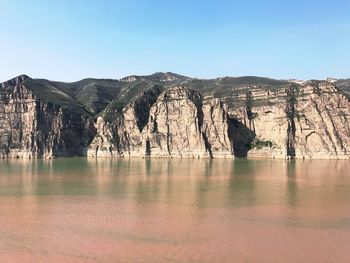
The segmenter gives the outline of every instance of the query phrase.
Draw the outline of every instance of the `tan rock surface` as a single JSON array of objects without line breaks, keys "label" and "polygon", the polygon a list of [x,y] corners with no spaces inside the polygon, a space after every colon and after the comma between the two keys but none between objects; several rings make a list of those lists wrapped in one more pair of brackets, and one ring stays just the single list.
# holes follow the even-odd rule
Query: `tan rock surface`
[{"label": "tan rock surface", "polygon": [[[350,100],[331,82],[309,81],[301,85],[291,83],[258,78],[223,78],[207,81],[191,79],[168,73],[164,76],[159,73],[148,77],[134,77],[121,82],[104,80],[99,89],[103,89],[104,85],[111,83],[121,91],[119,97],[111,97],[113,86],[108,86],[109,92],[106,96],[99,94],[97,102],[86,95],[87,105],[100,105],[109,103],[105,110],[95,115],[74,98],[74,85],[51,82],[44,80],[33,80],[25,76],[20,76],[0,85],[0,157],[25,158],[71,156],[87,155],[91,157],[170,157],[219,158],[246,157],[251,158],[285,158],[350,159]],[[251,79],[268,83],[263,85],[244,85],[242,81],[251,81]],[[85,80],[85,82],[99,83],[98,80]],[[166,83],[161,85],[154,81],[160,81]],[[84,85],[83,92],[89,92]]]}]

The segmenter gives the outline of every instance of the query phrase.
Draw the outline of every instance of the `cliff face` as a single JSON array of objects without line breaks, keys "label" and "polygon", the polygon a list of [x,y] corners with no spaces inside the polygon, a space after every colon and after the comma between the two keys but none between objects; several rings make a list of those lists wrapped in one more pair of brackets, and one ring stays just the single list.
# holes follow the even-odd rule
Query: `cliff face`
[{"label": "cliff face", "polygon": [[252,77],[205,80],[192,79],[171,73],[157,73],[150,76],[131,76],[118,81],[89,79],[73,83],[62,83],[43,80],[33,80],[23,75],[0,85],[0,157],[39,157],[50,158],[60,156],[87,155],[93,157],[183,157],[222,158],[242,157],[259,158],[319,158],[350,159],[350,104],[347,94],[331,83],[322,81],[309,81],[302,85],[281,81]]},{"label": "cliff face", "polygon": [[[203,100],[199,92],[181,87],[175,87],[167,90],[160,94],[155,94],[152,98],[144,99],[147,94],[143,94],[137,101],[133,103],[124,110],[121,116],[117,117],[113,122],[107,122],[100,116],[97,121],[97,134],[88,151],[88,156],[139,156],[162,157],[232,157],[231,144],[227,135],[228,126],[227,121],[227,114],[219,99],[211,99]],[[149,117],[142,126],[138,126],[137,122],[139,115],[136,110],[141,100],[145,106],[142,111]]]},{"label": "cliff face", "polygon": [[30,88],[26,87],[25,82],[30,79],[24,75],[2,84],[0,96],[0,157],[29,158],[41,157],[50,158],[61,156],[67,156],[82,155],[94,134],[93,122],[90,116],[81,109],[74,107],[62,107],[51,102],[43,102]]},{"label": "cliff face", "polygon": [[251,141],[250,145],[246,147],[246,155],[250,157],[289,158],[348,159],[350,147],[350,104],[348,99],[331,84],[327,83],[320,84],[316,83],[308,83],[303,86],[298,86],[292,85],[283,90],[272,93],[267,90],[259,88],[252,89],[250,93],[251,105],[239,109],[231,108],[230,114],[241,121],[252,133]]}]

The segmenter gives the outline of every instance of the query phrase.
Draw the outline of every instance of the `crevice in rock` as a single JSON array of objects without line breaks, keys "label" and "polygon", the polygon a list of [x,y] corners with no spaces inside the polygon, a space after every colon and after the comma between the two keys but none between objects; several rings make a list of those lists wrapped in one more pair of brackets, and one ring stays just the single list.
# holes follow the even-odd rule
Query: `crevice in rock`
[{"label": "crevice in rock", "polygon": [[[246,108],[246,114],[249,121],[249,129],[254,130],[255,132],[254,122],[255,121],[253,121],[257,114],[253,113],[253,97],[251,92],[250,91],[246,93],[246,102],[245,100]],[[253,129],[252,127],[253,124]]]},{"label": "crevice in rock", "polygon": [[200,101],[193,101],[196,107],[197,111],[198,127],[198,131],[202,132],[203,122],[204,124],[204,115],[202,107],[203,107],[203,105],[201,99]]},{"label": "crevice in rock", "polygon": [[232,117],[228,117],[228,132],[229,138],[231,142],[232,147],[234,156],[239,158],[243,158],[247,157],[248,152],[251,148],[251,145],[255,137],[255,133],[240,121],[237,119]]},{"label": "crevice in rock", "polygon": [[136,116],[136,122],[139,130],[141,133],[143,129],[147,124],[149,119],[150,109],[152,106],[157,100],[162,91],[163,91],[164,87],[159,85],[154,85],[153,87],[143,93],[134,103],[134,108]]},{"label": "crevice in rock", "polygon": [[145,154],[146,156],[150,156],[151,154],[151,148],[150,141],[147,137],[146,143],[146,147]]},{"label": "crevice in rock", "polygon": [[169,155],[171,155],[170,142],[171,144],[170,139],[170,135],[169,118],[169,113],[168,102],[168,98],[167,94],[164,94],[165,107],[166,111],[166,122],[167,132],[166,136],[167,144],[167,150]]},{"label": "crevice in rock", "polygon": [[296,103],[297,105],[297,96],[299,92],[299,87],[296,85],[292,84],[287,88],[286,93],[286,107],[285,111],[287,116],[288,121],[287,136],[286,149],[287,147],[287,154],[290,158],[294,159],[296,155],[295,146],[295,139],[296,131],[295,118],[297,118]]},{"label": "crevice in rock", "polygon": [[205,130],[203,130],[204,119],[203,106],[202,98],[201,98],[199,94],[199,97],[196,97],[192,100],[196,107],[197,111],[198,126],[198,130],[200,133],[204,142],[205,150],[207,151],[210,158],[213,158],[212,149],[211,150],[211,145],[209,142],[208,137]]},{"label": "crevice in rock", "polygon": [[294,159],[296,154],[295,149],[295,137],[296,131],[294,117],[293,119],[289,119],[288,123],[287,134],[287,156],[288,156],[293,159]]},{"label": "crevice in rock", "polygon": [[208,153],[210,158],[213,158],[212,150],[211,148],[211,144],[209,143],[207,135],[206,136],[205,132],[202,132],[202,137],[204,141],[205,145],[205,148]]}]

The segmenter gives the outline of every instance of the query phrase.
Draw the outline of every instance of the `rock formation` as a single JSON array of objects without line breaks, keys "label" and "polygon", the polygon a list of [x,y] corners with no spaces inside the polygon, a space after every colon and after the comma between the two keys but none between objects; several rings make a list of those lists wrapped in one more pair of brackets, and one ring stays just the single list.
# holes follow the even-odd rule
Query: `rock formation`
[{"label": "rock formation", "polygon": [[[88,156],[139,156],[162,157],[232,157],[231,145],[227,133],[228,129],[227,114],[219,99],[209,99],[203,100],[199,92],[182,87],[172,87],[159,94],[155,94],[152,100],[145,98],[150,94],[144,93],[137,100],[126,107],[122,114],[114,119],[111,123],[105,121],[103,117],[99,117],[96,124],[97,134],[88,151]],[[135,110],[142,100],[143,109],[144,113],[149,116],[146,122],[141,126],[136,124],[140,114]]]},{"label": "rock formation", "polygon": [[302,84],[256,77],[226,78],[207,80],[194,79],[171,73],[158,73],[148,76],[131,76],[118,80],[105,80],[87,79],[73,83],[66,83],[35,79],[23,75],[0,84],[0,157],[49,158],[64,156],[117,157],[176,157],[229,158],[238,157],[261,158],[305,158],[350,159],[350,105],[346,80],[340,81],[341,85],[325,81],[307,81]]},{"label": "rock formation", "polygon": [[255,100],[257,105],[252,107],[251,118],[248,110],[236,109],[231,109],[231,114],[239,118],[254,134],[252,142],[247,152],[248,157],[288,158],[349,159],[350,141],[350,128],[349,124],[350,116],[350,106],[349,99],[344,96],[334,85],[327,83],[322,84],[309,82],[303,86],[290,85],[285,91],[280,91],[269,95],[269,92],[259,89],[252,90],[253,104]]},{"label": "rock formation", "polygon": [[[87,147],[94,134],[93,120],[89,114],[73,100],[61,93],[57,90],[53,90],[61,101],[56,104],[51,101],[46,101],[40,98],[30,86],[31,79],[26,76],[21,76],[1,84],[0,95],[0,157],[3,158],[7,157],[24,158],[40,157],[49,158],[64,156],[84,155]],[[27,87],[25,83],[29,83]]]}]

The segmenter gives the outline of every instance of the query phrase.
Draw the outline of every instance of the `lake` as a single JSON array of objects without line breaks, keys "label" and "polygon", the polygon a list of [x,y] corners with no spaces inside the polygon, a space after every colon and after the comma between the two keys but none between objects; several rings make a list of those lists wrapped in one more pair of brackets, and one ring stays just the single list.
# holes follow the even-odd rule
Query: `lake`
[{"label": "lake", "polygon": [[350,161],[284,160],[263,160],[141,159],[103,159],[70,158],[50,160],[0,160],[0,262],[203,262],[350,262]]}]

